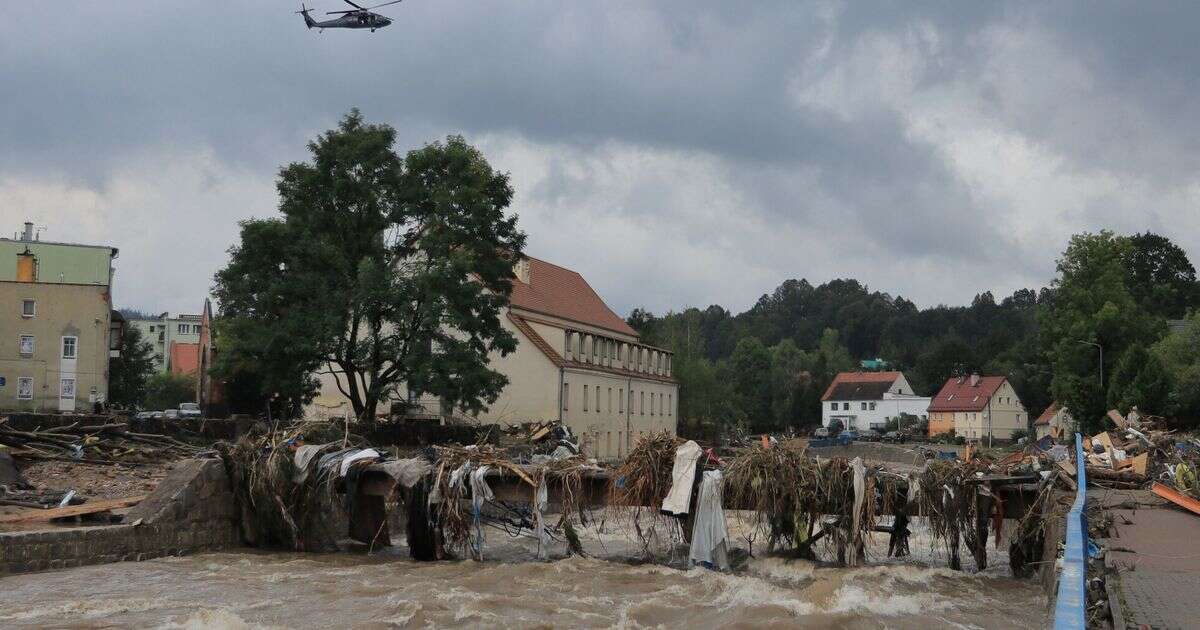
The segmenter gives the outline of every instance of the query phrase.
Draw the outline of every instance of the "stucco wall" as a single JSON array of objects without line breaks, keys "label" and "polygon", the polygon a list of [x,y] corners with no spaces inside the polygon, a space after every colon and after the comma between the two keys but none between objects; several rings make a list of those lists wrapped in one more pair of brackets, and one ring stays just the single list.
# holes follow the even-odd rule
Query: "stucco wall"
[{"label": "stucco wall", "polygon": [[[0,282],[0,374],[6,381],[0,389],[0,410],[59,411],[61,378],[75,377],[74,409],[82,411],[90,409],[89,396],[93,389],[107,398],[108,387],[109,335],[111,308],[109,293],[106,286],[9,282]],[[73,363],[62,358],[63,336],[77,337],[77,356]],[[18,386],[20,377],[33,378],[33,400],[18,400]],[[21,335],[33,335],[34,351],[31,357],[23,357],[20,352]],[[22,302],[27,299],[36,300],[36,314],[32,317],[22,317]]]},{"label": "stucco wall", "polygon": [[956,412],[955,428],[956,434],[970,440],[984,440],[990,434],[994,439],[1010,440],[1014,431],[1028,429],[1028,416],[1015,391],[1006,380],[991,397],[990,404],[981,411],[975,412]]}]

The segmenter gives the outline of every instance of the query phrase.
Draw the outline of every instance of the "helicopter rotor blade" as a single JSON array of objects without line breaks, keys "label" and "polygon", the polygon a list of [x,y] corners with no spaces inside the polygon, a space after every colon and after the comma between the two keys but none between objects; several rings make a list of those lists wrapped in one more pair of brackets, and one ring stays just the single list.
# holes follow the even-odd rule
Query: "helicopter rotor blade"
[{"label": "helicopter rotor blade", "polygon": [[403,0],[392,0],[392,1],[370,7],[367,9],[374,9],[398,3]]},{"label": "helicopter rotor blade", "polygon": [[344,14],[352,14],[359,13],[359,10],[345,10],[341,11],[330,11],[326,13],[327,15]]},{"label": "helicopter rotor blade", "polygon": [[365,8],[361,6],[356,4],[350,0],[343,0],[343,1],[359,10],[366,10]]}]

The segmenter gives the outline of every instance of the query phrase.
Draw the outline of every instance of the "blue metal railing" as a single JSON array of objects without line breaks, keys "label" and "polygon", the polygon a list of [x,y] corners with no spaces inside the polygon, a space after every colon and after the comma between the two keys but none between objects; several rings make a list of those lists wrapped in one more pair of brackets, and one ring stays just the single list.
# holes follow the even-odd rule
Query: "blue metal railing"
[{"label": "blue metal railing", "polygon": [[1085,505],[1086,501],[1086,460],[1082,446],[1082,437],[1078,432],[1075,436],[1076,446],[1077,490],[1075,500],[1067,516],[1067,525],[1063,565],[1059,580],[1055,611],[1054,629],[1086,629],[1086,591],[1088,547]]}]

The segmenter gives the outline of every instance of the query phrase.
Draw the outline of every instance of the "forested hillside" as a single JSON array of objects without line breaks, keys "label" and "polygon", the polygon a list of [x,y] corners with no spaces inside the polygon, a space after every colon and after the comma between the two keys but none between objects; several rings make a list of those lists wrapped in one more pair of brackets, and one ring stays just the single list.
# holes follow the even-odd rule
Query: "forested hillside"
[{"label": "forested hillside", "polygon": [[[815,286],[803,279],[786,281],[744,313],[734,314],[718,305],[656,315],[636,308],[628,319],[646,341],[675,351],[674,372],[681,382],[680,415],[684,423],[728,424],[742,421],[757,431],[810,426],[820,421],[819,397],[837,371],[858,369],[860,360],[881,358],[893,369],[903,369],[919,394],[932,395],[948,377],[975,372],[1008,376],[1033,418],[1057,398],[1091,418],[1112,403],[1189,417],[1200,415],[1200,407],[1187,395],[1192,367],[1178,338],[1167,339],[1166,319],[1178,319],[1200,307],[1200,291],[1195,270],[1185,253],[1167,239],[1150,233],[1126,237],[1104,232],[1074,236],[1058,262],[1059,275],[1049,287],[1022,289],[999,299],[989,292],[978,294],[969,306],[938,306],[922,309],[903,297],[873,290],[854,279],[837,279]],[[1105,388],[1099,387],[1100,366],[1096,343],[1104,347]],[[1188,320],[1200,341],[1200,317]],[[1127,372],[1117,369],[1128,353]],[[1200,368],[1196,368],[1195,386],[1200,387]]]}]

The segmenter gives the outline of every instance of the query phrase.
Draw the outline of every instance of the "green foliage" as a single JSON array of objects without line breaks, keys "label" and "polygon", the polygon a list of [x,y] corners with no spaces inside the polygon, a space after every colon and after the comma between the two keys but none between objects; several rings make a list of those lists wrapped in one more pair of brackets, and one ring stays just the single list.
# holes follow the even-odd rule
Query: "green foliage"
[{"label": "green foliage", "polygon": [[[1054,397],[1068,408],[1079,423],[1089,431],[1098,427],[1106,409],[1105,393],[1100,384],[1100,374],[1109,372],[1109,366],[1132,345],[1152,343],[1161,331],[1161,322],[1148,314],[1133,298],[1126,284],[1126,272],[1123,261],[1131,252],[1130,242],[1105,231],[1098,234],[1074,235],[1058,264],[1059,277],[1054,281],[1054,307],[1045,311],[1041,320],[1043,337],[1050,350],[1054,374],[1050,385]],[[1104,349],[1104,365],[1100,363],[1098,349],[1089,343],[1097,343]]]},{"label": "green foliage", "polygon": [[196,384],[195,377],[184,375],[168,373],[156,373],[148,379],[145,402],[145,407],[150,410],[160,410],[177,409],[180,403],[189,402],[195,402]]},{"label": "green foliage", "polygon": [[1030,437],[1029,431],[1025,429],[1015,429],[1011,435],[1011,439],[1014,443],[1024,438]]},{"label": "green foliage", "polygon": [[1127,276],[1126,283],[1135,301],[1151,314],[1168,318],[1181,318],[1200,301],[1200,285],[1197,281],[1196,271],[1184,251],[1165,237],[1147,232],[1126,238],[1128,245],[1122,260]]},{"label": "green foliage", "polygon": [[154,370],[153,348],[150,343],[144,341],[140,330],[136,326],[128,325],[123,328],[119,346],[121,356],[110,359],[109,370],[109,383],[108,402],[116,407],[134,408],[140,406],[146,396],[148,381]]},{"label": "green foliage", "polygon": [[1176,413],[1193,427],[1200,426],[1200,310],[1187,317],[1184,329],[1166,336],[1152,348],[1153,355],[1161,361],[1166,372],[1173,376],[1175,386],[1171,401],[1175,408]]},{"label": "green foliage", "polygon": [[513,261],[522,254],[525,236],[516,228],[516,217],[504,215],[513,193],[506,174],[495,172],[478,151],[456,135],[408,153],[403,159],[393,151],[395,130],[386,125],[367,124],[355,109],[339,125],[310,144],[311,162],[290,164],[281,170],[277,185],[283,219],[244,222],[241,243],[232,249],[230,264],[217,274],[215,291],[224,325],[219,371],[231,376],[240,374],[248,390],[266,398],[282,399],[292,416],[314,392],[313,373],[329,368],[360,421],[374,420],[379,404],[395,397],[402,385],[417,394],[433,394],[469,411],[478,411],[495,401],[508,379],[488,367],[488,353],[508,354],[516,348],[516,339],[501,326],[499,317],[512,289]]},{"label": "green foliage", "polygon": [[1140,344],[1130,347],[1122,356],[1114,370],[1108,386],[1107,406],[1125,414],[1135,407],[1143,414],[1162,415],[1172,411],[1170,401],[1173,385],[1172,381],[1161,360]]}]

